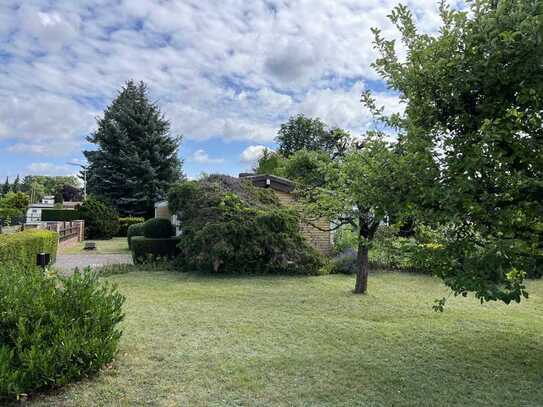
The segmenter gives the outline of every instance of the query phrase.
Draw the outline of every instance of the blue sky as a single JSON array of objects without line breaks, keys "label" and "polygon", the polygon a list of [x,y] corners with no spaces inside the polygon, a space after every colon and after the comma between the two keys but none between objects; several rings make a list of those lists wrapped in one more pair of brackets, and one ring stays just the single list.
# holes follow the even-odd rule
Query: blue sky
[{"label": "blue sky", "polygon": [[[84,159],[80,151],[89,147],[84,138],[95,128],[96,120],[124,82],[130,79],[146,81],[151,95],[171,123],[173,133],[183,135],[184,141],[180,152],[186,174],[194,178],[202,172],[237,173],[251,168],[264,147],[274,147],[273,141],[280,123],[299,113],[319,117],[332,126],[339,126],[361,136],[370,124],[370,118],[359,103],[361,90],[368,88],[374,90],[378,101],[390,111],[398,111],[402,108],[396,97],[387,91],[370,66],[375,57],[371,44],[370,27],[380,27],[387,37],[397,38],[398,34],[386,18],[397,0],[252,0],[194,1],[138,0],[1,0],[0,12],[0,179],[29,174],[62,175],[75,173],[65,162]],[[411,0],[407,4],[414,10],[420,30],[433,33],[438,26],[437,1]]]}]

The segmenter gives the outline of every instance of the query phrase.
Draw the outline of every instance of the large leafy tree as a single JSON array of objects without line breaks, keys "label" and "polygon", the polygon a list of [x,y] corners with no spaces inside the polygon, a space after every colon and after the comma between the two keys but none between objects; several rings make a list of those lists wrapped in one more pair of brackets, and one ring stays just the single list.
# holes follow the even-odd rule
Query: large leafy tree
[{"label": "large leafy tree", "polygon": [[169,187],[181,178],[181,162],[177,154],[181,139],[170,134],[170,125],[157,106],[149,100],[146,86],[143,82],[137,83],[129,81],[121,90],[116,98],[106,109],[103,117],[98,120],[98,128],[87,140],[97,146],[96,150],[83,152],[89,163],[87,170],[87,188],[90,193],[110,201],[122,215],[142,215],[150,212],[155,201],[165,198]]},{"label": "large leafy tree", "polygon": [[[418,209],[418,216],[442,225],[446,232],[437,255],[436,271],[457,295],[473,292],[482,300],[518,301],[526,294],[523,279],[524,273],[541,266],[543,219],[543,2],[523,0],[481,0],[471,3],[471,12],[451,10],[444,2],[441,6],[442,27],[436,36],[418,33],[410,10],[400,5],[391,13],[390,18],[400,31],[407,54],[404,60],[398,57],[394,41],[385,39],[379,30],[375,29],[375,47],[381,55],[373,65],[391,88],[399,93],[405,105],[405,114],[382,118],[386,123],[399,131],[405,153],[412,158],[411,172],[415,193],[412,198]],[[363,99],[371,105],[371,96],[366,94]]]},{"label": "large leafy tree", "polygon": [[358,243],[356,280],[354,292],[361,295],[367,291],[369,266],[368,257],[369,249],[376,233],[385,218],[393,214],[399,216],[404,211],[403,198],[406,194],[404,190],[408,187],[402,179],[402,159],[395,146],[384,140],[383,135],[374,132],[369,134],[356,148],[351,148],[342,156],[337,159],[332,159],[325,153],[316,151],[300,150],[290,157],[285,164],[284,175],[296,181],[296,191],[305,221],[311,224],[316,220],[323,217],[333,221],[332,230],[347,225],[356,230]]}]

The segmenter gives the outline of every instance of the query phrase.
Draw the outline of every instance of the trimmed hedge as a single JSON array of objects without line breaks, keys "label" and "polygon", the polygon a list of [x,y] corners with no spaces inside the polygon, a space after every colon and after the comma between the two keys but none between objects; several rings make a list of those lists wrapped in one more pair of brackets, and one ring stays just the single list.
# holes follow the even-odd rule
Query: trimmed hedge
[{"label": "trimmed hedge", "polygon": [[127,237],[128,228],[132,225],[133,225],[145,222],[145,219],[142,217],[120,217],[119,220],[119,229],[118,236],[123,237]]},{"label": "trimmed hedge", "polygon": [[79,210],[85,223],[85,239],[110,239],[118,233],[119,227],[119,222],[117,213],[113,208],[104,202],[92,196],[89,196]]},{"label": "trimmed hedge", "polygon": [[175,235],[175,229],[169,219],[159,218],[153,218],[148,220],[144,223],[143,230],[143,235],[147,238],[155,238],[153,239],[167,238],[171,237]]},{"label": "trimmed hedge", "polygon": [[131,240],[131,246],[133,259],[135,264],[139,264],[151,261],[151,262],[166,259],[172,259],[177,256],[179,251],[177,247],[179,241],[179,237],[165,238],[148,238],[141,236],[134,236]]},{"label": "trimmed hedge", "polygon": [[143,236],[143,229],[144,223],[138,223],[136,224],[128,226],[127,233],[128,246],[130,250],[131,248],[131,239],[136,236]]},{"label": "trimmed hedge", "polygon": [[0,265],[5,266],[19,266],[25,268],[31,268],[36,266],[36,254],[43,252],[50,253],[51,257],[51,263],[55,262],[58,244],[58,233],[46,230],[41,230],[32,229],[10,234],[0,234]]},{"label": "trimmed hedge", "polygon": [[10,268],[0,265],[0,405],[5,398],[15,400],[21,395],[56,386],[62,385],[98,372],[106,364],[112,361],[118,349],[118,344],[122,333],[118,326],[124,317],[122,307],[125,299],[115,288],[89,271],[82,274],[76,271],[70,278],[54,277],[23,267]]},{"label": "trimmed hedge", "polygon": [[42,213],[41,218],[42,221],[64,221],[68,222],[76,220],[81,220],[82,216],[78,210],[60,209],[42,209]]}]

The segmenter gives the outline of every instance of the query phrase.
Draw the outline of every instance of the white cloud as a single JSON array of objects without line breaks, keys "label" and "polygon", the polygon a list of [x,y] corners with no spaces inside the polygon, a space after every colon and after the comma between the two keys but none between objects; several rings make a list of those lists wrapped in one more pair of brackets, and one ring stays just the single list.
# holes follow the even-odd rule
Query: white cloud
[{"label": "white cloud", "polygon": [[240,156],[240,162],[248,164],[253,164],[257,162],[262,156],[264,151],[268,147],[261,145],[251,145],[243,150]]},{"label": "white cloud", "polygon": [[77,170],[70,166],[66,165],[59,165],[46,162],[31,163],[26,169],[25,173],[29,175],[41,175],[56,176],[73,175],[77,175]]},{"label": "white cloud", "polygon": [[198,163],[205,164],[214,164],[223,163],[225,159],[219,158],[210,158],[208,154],[202,149],[198,149],[200,150],[196,150],[192,155],[190,159]]}]

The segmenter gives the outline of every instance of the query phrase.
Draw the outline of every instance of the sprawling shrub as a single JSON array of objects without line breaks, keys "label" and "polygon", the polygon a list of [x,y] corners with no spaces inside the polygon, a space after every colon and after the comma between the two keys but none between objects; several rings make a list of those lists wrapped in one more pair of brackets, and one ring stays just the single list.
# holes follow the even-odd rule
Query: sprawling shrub
[{"label": "sprawling shrub", "polygon": [[95,274],[88,271],[82,274],[76,272],[69,278],[48,277],[43,273],[27,268],[9,269],[0,265],[0,398],[12,398],[46,388],[61,385],[96,372],[105,364],[111,361],[116,354],[121,333],[117,325],[123,319],[122,306],[124,298],[115,288],[98,280]]},{"label": "sprawling shrub", "polygon": [[131,248],[131,241],[133,237],[138,236],[143,236],[143,229],[144,223],[136,223],[138,224],[130,225],[127,229],[127,234],[128,246],[130,250]]},{"label": "sprawling shrub", "polygon": [[355,250],[348,248],[343,251],[343,252],[338,254],[331,259],[331,273],[338,274],[356,274],[358,267],[357,258],[357,254]]},{"label": "sprawling shrub", "polygon": [[25,217],[25,211],[17,208],[4,208],[0,207],[0,226],[8,226],[16,224],[24,223]]},{"label": "sprawling shrub", "polygon": [[175,235],[175,229],[169,219],[159,218],[153,218],[148,220],[144,223],[143,230],[143,235],[147,238],[161,239],[162,238],[168,238]]},{"label": "sprawling shrub", "polygon": [[293,210],[281,206],[273,191],[254,187],[250,181],[224,176],[214,175],[201,180],[185,182],[173,188],[169,196],[169,207],[177,213],[182,229],[179,246],[180,254],[178,263],[182,269],[222,273],[284,273],[319,274],[322,264],[322,257],[304,240],[299,227],[299,218]]},{"label": "sprawling shrub", "polygon": [[154,262],[162,260],[171,259],[175,258],[179,251],[178,245],[179,243],[179,238],[175,237],[165,238],[148,238],[141,236],[134,236],[131,240],[131,249],[134,263],[139,264],[149,262]]},{"label": "sprawling shrub", "polygon": [[51,262],[55,261],[58,243],[58,233],[46,230],[28,229],[24,231],[8,234],[0,234],[0,266],[9,266],[7,265],[26,267],[34,267],[36,264],[36,254],[44,252],[51,254]]},{"label": "sprawling shrub", "polygon": [[62,209],[42,209],[41,221],[64,221],[68,222],[76,220],[81,220],[82,216],[78,210]]},{"label": "sprawling shrub", "polygon": [[146,220],[142,217],[120,217],[119,220],[119,230],[117,235],[123,237],[127,237],[128,235],[128,228],[132,225],[142,223]]},{"label": "sprawling shrub", "polygon": [[85,239],[94,239],[98,238],[109,239],[117,234],[119,227],[119,223],[118,216],[115,210],[104,202],[91,196],[89,196],[82,205],[79,211],[82,217],[85,221]]}]

